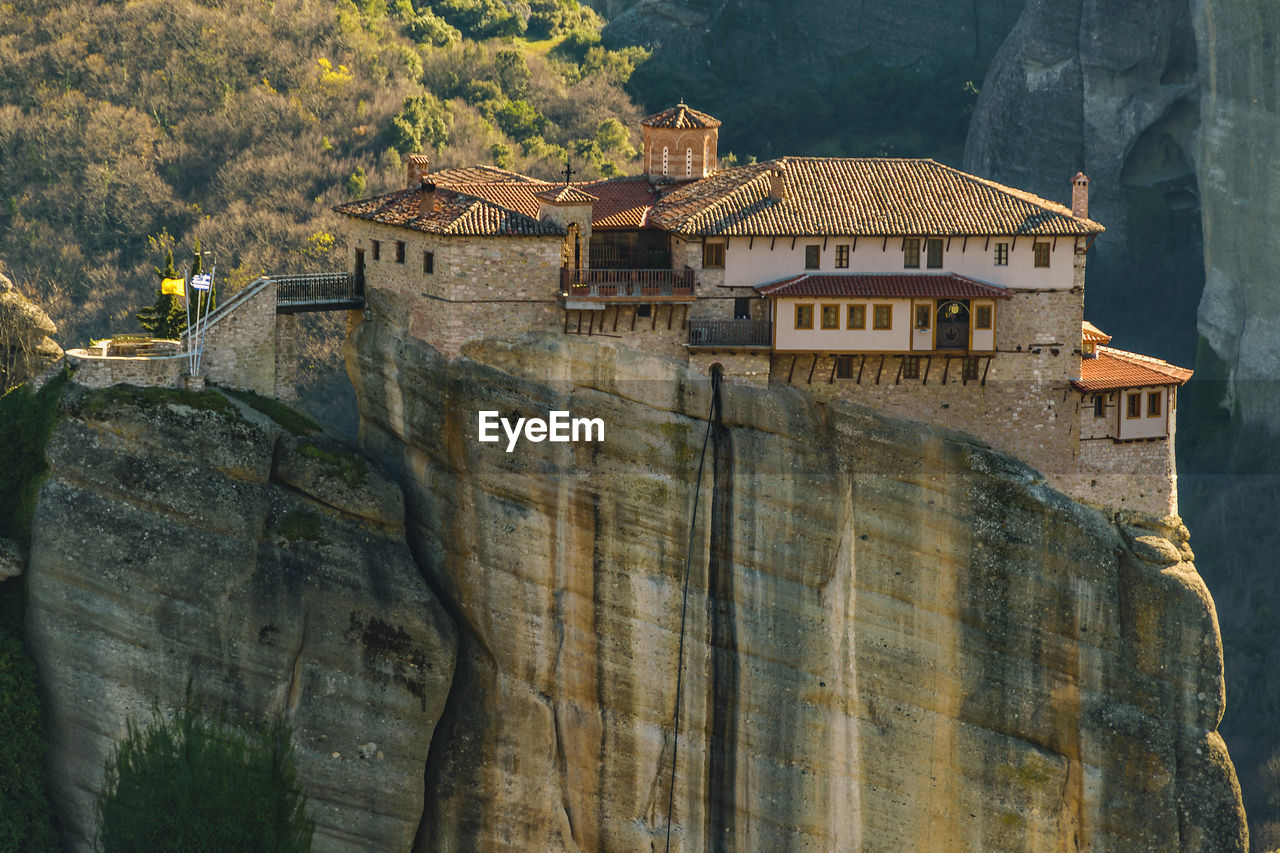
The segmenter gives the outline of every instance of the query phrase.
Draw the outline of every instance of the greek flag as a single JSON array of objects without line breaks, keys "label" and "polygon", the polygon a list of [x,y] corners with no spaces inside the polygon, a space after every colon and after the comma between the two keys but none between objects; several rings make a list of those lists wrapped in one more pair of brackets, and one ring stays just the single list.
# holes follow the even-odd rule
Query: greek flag
[{"label": "greek flag", "polygon": [[198,274],[192,276],[190,284],[193,289],[202,290],[209,290],[211,286],[211,274]]}]

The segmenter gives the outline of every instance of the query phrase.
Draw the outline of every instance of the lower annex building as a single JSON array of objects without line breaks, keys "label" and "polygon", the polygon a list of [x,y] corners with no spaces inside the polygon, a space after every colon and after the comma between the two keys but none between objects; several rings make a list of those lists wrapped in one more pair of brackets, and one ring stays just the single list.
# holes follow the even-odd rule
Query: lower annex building
[{"label": "lower annex building", "polygon": [[1178,390],[1192,371],[1108,346],[1111,338],[1084,320],[1085,256],[1102,226],[1088,218],[1088,177],[1076,173],[1069,207],[924,159],[790,157],[718,170],[716,166],[717,119],[682,104],[642,120],[644,174],[603,180],[553,183],[486,165],[430,171],[427,156],[408,157],[406,188],[334,208],[347,217],[351,268],[369,303],[403,319],[411,335],[452,357],[468,339],[540,329],[581,336],[606,335],[621,345],[681,359],[703,373],[718,365],[729,381],[800,386],[819,399],[846,399],[922,421],[963,429],[1039,468],[1051,484],[1085,503],[1164,516],[1178,512],[1173,447]]}]

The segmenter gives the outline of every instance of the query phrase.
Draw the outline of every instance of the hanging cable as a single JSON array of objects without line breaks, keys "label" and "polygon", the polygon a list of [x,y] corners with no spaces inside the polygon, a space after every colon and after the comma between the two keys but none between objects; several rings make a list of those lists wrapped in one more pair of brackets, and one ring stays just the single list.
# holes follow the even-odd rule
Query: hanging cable
[{"label": "hanging cable", "polygon": [[673,727],[674,731],[668,805],[666,816],[666,835],[665,852],[670,853],[671,832],[680,728],[683,679],[683,652],[685,643],[687,608],[693,554],[695,542],[697,513],[700,500],[700,490],[704,469],[705,455],[712,429],[713,417],[717,414],[719,389],[721,375],[718,369],[712,368],[712,398],[699,461],[684,574],[678,652],[677,678]]}]

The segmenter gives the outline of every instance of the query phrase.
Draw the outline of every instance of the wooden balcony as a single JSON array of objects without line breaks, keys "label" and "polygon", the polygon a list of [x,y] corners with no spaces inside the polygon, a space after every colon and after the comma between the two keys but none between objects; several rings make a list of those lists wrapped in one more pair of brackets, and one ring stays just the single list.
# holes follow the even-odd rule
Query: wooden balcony
[{"label": "wooden balcony", "polygon": [[772,333],[771,322],[767,320],[720,320],[692,319],[688,321],[689,331],[689,339],[688,346],[692,348],[769,348],[772,344]]},{"label": "wooden balcony", "polygon": [[561,272],[561,297],[570,300],[617,302],[692,301],[694,288],[694,270],[687,268],[682,270],[662,269],[573,269],[563,268]]}]

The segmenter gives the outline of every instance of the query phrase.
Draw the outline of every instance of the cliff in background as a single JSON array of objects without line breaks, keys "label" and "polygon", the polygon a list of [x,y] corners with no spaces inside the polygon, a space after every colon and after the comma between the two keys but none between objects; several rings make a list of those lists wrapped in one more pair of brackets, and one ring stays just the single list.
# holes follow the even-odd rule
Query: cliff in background
[{"label": "cliff in background", "polygon": [[[684,695],[672,821],[676,850],[1245,850],[1247,837],[1234,772],[1216,728],[1225,701],[1213,603],[1191,564],[1185,528],[1119,524],[1048,489],[1034,472],[963,435],[883,418],[857,406],[815,404],[799,391],[724,386],[699,499],[684,651]],[[459,622],[457,674],[427,763],[428,804],[416,850],[650,850],[666,835],[685,554],[711,389],[675,364],[604,343],[545,336],[472,343],[452,362],[407,338],[395,305],[375,303],[348,342],[348,365],[360,399],[363,444],[401,476],[407,499],[407,535],[432,585]],[[477,410],[532,417],[554,408],[605,419],[607,440],[597,445],[523,444],[513,452],[475,440]]]},{"label": "cliff in background", "polygon": [[416,569],[402,536],[403,506],[399,490],[366,461],[319,435],[295,438],[247,406],[239,409],[214,392],[195,394],[115,388],[91,393],[71,391],[46,451],[51,470],[37,503],[28,563],[27,645],[36,661],[49,724],[48,784],[69,851],[90,850],[94,827],[92,810],[109,750],[125,733],[126,720],[149,721],[153,702],[166,710],[184,701],[189,688],[208,710],[255,727],[264,719],[281,717],[293,726],[297,768],[317,826],[316,851],[406,850],[412,843],[423,807],[423,767],[452,673],[455,631]]}]

